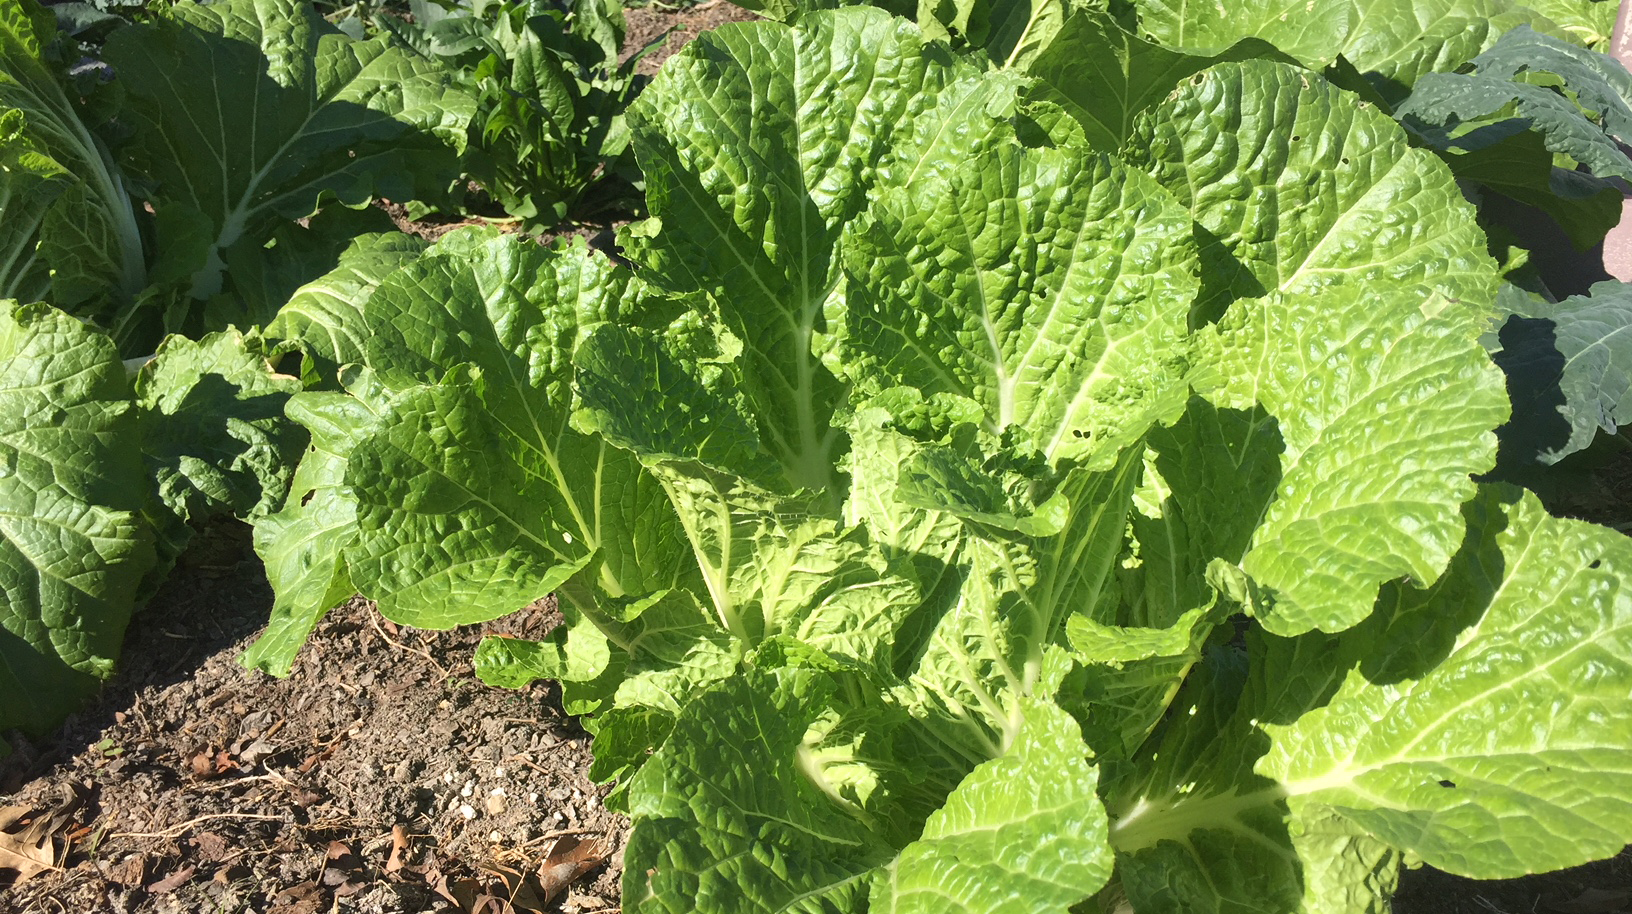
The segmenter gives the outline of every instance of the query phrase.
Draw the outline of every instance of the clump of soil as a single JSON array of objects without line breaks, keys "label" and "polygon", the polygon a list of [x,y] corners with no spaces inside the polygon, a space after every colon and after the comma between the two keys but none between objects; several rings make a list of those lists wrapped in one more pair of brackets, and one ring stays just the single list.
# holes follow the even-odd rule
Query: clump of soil
[{"label": "clump of soil", "polygon": [[[551,688],[541,683],[520,692],[489,688],[474,680],[469,659],[483,631],[540,638],[560,617],[545,603],[486,625],[442,633],[396,627],[357,599],[326,617],[284,681],[246,670],[235,662],[268,618],[272,597],[242,526],[217,529],[133,623],[121,670],[94,706],[78,714],[47,742],[18,742],[16,753],[0,765],[0,806],[16,806],[48,826],[49,851],[59,864],[0,892],[0,909],[19,912],[99,911],[152,912],[256,911],[307,914],[343,908],[366,912],[471,911],[480,892],[513,897],[515,912],[615,910],[625,819],[600,804],[605,790],[588,781],[589,738],[564,715]],[[540,862],[558,865],[542,886],[536,876]],[[547,886],[560,891],[548,904],[540,897]]]}]

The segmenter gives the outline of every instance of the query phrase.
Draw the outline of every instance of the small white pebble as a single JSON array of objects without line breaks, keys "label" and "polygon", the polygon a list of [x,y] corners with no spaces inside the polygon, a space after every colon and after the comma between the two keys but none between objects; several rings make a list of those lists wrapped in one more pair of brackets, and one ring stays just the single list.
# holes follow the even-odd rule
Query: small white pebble
[{"label": "small white pebble", "polygon": [[500,787],[495,787],[490,792],[490,796],[498,797],[502,797],[506,795],[504,788]]},{"label": "small white pebble", "polygon": [[493,773],[494,777],[499,778],[504,778],[506,774],[506,770],[502,767],[497,767]]},{"label": "small white pebble", "polygon": [[461,804],[459,807],[459,812],[464,819],[468,821],[473,820],[477,815],[475,808],[468,804]]},{"label": "small white pebble", "polygon": [[554,813],[553,818],[554,821],[559,822],[563,821],[565,817],[563,813],[559,811]]},{"label": "small white pebble", "polygon": [[536,803],[539,797],[539,793],[535,791],[528,793],[528,798],[530,802]]},{"label": "small white pebble", "polygon": [[490,842],[498,843],[502,840],[502,836],[500,832],[495,830],[490,833],[489,838]]},{"label": "small white pebble", "polygon": [[474,791],[474,782],[467,781],[460,791],[460,795],[467,798],[473,795]]},{"label": "small white pebble", "polygon": [[450,771],[444,773],[442,779],[445,784],[451,784],[454,778],[452,772]]}]

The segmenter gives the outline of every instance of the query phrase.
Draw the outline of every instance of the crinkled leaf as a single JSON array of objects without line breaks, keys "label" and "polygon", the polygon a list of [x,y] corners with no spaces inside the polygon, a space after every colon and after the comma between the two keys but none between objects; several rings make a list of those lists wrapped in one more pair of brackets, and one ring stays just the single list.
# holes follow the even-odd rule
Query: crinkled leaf
[{"label": "crinkled leaf", "polygon": [[1047,700],[1031,699],[1020,704],[1024,722],[1003,755],[976,767],[951,793],[944,806],[927,819],[920,839],[906,846],[874,881],[868,910],[892,914],[1029,910],[1062,914],[1097,890],[1110,878],[1112,862],[1104,810],[1095,792],[1098,772],[1084,758],[1085,748],[1074,720]]},{"label": "crinkled leaf", "polygon": [[350,242],[333,270],[295,290],[265,330],[272,337],[299,340],[304,348],[324,362],[331,373],[337,366],[364,360],[366,335],[361,307],[379,283],[424,251],[426,244],[419,238],[401,232],[361,234]]},{"label": "crinkled leaf", "polygon": [[333,271],[345,253],[355,244],[389,246],[390,242],[374,241],[382,236],[411,239],[400,243],[405,247],[419,239],[398,232],[383,209],[371,206],[358,209],[338,206],[328,207],[303,222],[284,222],[273,228],[270,238],[244,238],[221,253],[232,281],[230,291],[215,296],[205,303],[201,317],[203,327],[214,328],[233,324],[263,326],[274,319],[299,288]]},{"label": "crinkled leaf", "polygon": [[1040,688],[1044,650],[1060,640],[1072,614],[1090,612],[1115,585],[1114,572],[1141,463],[1139,448],[1127,448],[1116,466],[1101,472],[1076,471],[1059,484],[1059,494],[1071,506],[1062,531],[1049,537],[1026,537],[972,526],[954,558],[959,585],[926,633],[896,698],[945,733],[939,738],[993,756],[1014,736],[1017,702]]},{"label": "crinkled leaf", "polygon": [[1632,668],[1626,660],[1632,607],[1616,564],[1632,560],[1632,547],[1617,533],[1583,523],[1549,518],[1534,496],[1492,486],[1465,507],[1470,536],[1444,577],[1426,589],[1390,584],[1368,622],[1339,636],[1249,637],[1252,676],[1238,655],[1215,652],[1192,683],[1141,775],[1113,787],[1108,798],[1123,884],[1140,910],[1231,910],[1231,904],[1256,904],[1256,910],[1381,910],[1400,852],[1472,878],[1503,878],[1569,866],[1616,853],[1628,841],[1626,712]]},{"label": "crinkled leaf", "polygon": [[1552,25],[1529,8],[1511,0],[1354,0],[1360,15],[1337,50],[1391,104],[1398,104],[1426,73],[1450,73],[1496,43],[1503,34],[1523,24],[1549,29]]},{"label": "crinkled leaf", "polygon": [[1508,416],[1501,376],[1476,341],[1483,313],[1449,303],[1431,317],[1433,300],[1346,285],[1314,299],[1274,298],[1238,302],[1220,325],[1213,365],[1225,381],[1209,398],[1228,409],[1261,408],[1276,418],[1285,447],[1275,497],[1260,514],[1239,517],[1236,522],[1253,531],[1240,565],[1263,592],[1257,610],[1269,631],[1343,630],[1368,615],[1379,584],[1400,576],[1424,582],[1436,579],[1464,536],[1458,505],[1474,493],[1470,476],[1490,470],[1495,460],[1495,430]]},{"label": "crinkled leaf", "polygon": [[812,13],[792,29],[767,23],[725,27],[703,37],[672,60],[630,111],[653,220],[623,235],[627,257],[647,268],[653,281],[675,290],[708,292],[727,328],[744,343],[741,386],[753,404],[764,445],[796,487],[833,488],[833,467],[841,449],[831,419],[845,392],[816,350],[827,331],[824,313],[840,277],[834,246],[845,224],[861,212],[878,169],[942,168],[948,162],[923,150],[958,138],[957,124],[990,120],[983,113],[991,93],[972,65],[928,45],[911,25],[869,8]]},{"label": "crinkled leaf", "polygon": [[283,414],[290,395],[300,390],[299,379],[277,373],[271,363],[283,355],[256,333],[244,334],[228,329],[196,342],[179,337],[169,337],[136,377],[136,390],[142,417],[144,455],[160,501],[181,521],[196,521],[224,513],[251,519],[268,514],[283,501],[304,436]]},{"label": "crinkled leaf", "polygon": [[[1274,631],[1342,630],[1369,612],[1378,584],[1406,575],[1425,582],[1437,577],[1458,544],[1463,530],[1457,506],[1473,492],[1469,475],[1487,471],[1494,460],[1492,430],[1507,417],[1499,379],[1475,341],[1482,329],[1483,305],[1495,291],[1494,264],[1484,255],[1472,214],[1441,162],[1407,147],[1397,126],[1377,113],[1352,106],[1332,88],[1308,82],[1297,70],[1265,62],[1225,64],[1201,74],[1150,117],[1152,167],[1169,185],[1197,188],[1191,201],[1199,224],[1215,240],[1202,249],[1204,268],[1224,277],[1202,312],[1235,298],[1199,361],[1201,390],[1216,406],[1237,411],[1259,407],[1277,422],[1284,449],[1275,499],[1260,512],[1236,516],[1240,531],[1253,530],[1241,567],[1262,588],[1264,623]],[[1219,133],[1220,104],[1246,111],[1240,133]],[[1241,160],[1250,145],[1278,153]],[[1245,109],[1238,102],[1249,96],[1267,101]]]},{"label": "crinkled leaf", "polygon": [[749,671],[696,697],[676,721],[667,742],[638,773],[630,789],[630,813],[635,824],[625,854],[624,907],[635,914],[654,912],[849,911],[865,907],[870,872],[890,859],[894,853],[865,821],[824,792],[808,775],[801,747],[806,730],[826,706],[835,686],[829,677],[811,670]]},{"label": "crinkled leaf", "polygon": [[1377,837],[1447,871],[1485,880],[1559,869],[1614,855],[1632,839],[1632,740],[1623,723],[1632,711],[1632,600],[1624,581],[1632,547],[1618,532],[1580,522],[1550,518],[1533,494],[1492,486],[1467,507],[1469,538],[1444,578],[1425,590],[1392,586],[1379,605],[1379,619],[1345,648],[1355,658],[1329,701],[1290,722],[1265,727],[1274,743],[1256,768],[1300,804],[1328,806]]},{"label": "crinkled leaf", "polygon": [[847,240],[846,341],[867,359],[851,371],[877,370],[889,380],[932,394],[956,394],[981,404],[991,433],[1012,431],[1050,460],[1067,459],[1102,466],[1160,416],[1177,412],[1183,399],[1184,304],[1196,295],[1190,222],[1182,206],[1144,174],[1076,149],[1029,149],[996,137],[964,151],[966,168],[881,192],[866,219]]},{"label": "crinkled leaf", "polygon": [[1274,291],[1310,296],[1341,282],[1413,288],[1483,305],[1495,295],[1496,275],[1475,216],[1443,165],[1431,153],[1410,147],[1405,134],[1393,120],[1305,72],[1269,61],[1219,65],[1192,78],[1159,108],[1150,111],[1125,154],[1180,196],[1201,228],[1202,290],[1195,312],[1199,319],[1214,320],[1229,301]]},{"label": "crinkled leaf", "polygon": [[345,468],[354,445],[372,430],[379,416],[364,400],[346,394],[313,392],[294,395],[286,407],[286,414],[308,430],[312,440],[294,474],[283,509],[255,521],[254,541],[257,554],[262,558],[275,598],[267,628],[239,660],[248,668],[286,677],[302,644],[324,615],[355,592],[342,553],[356,538],[356,499],[344,483]]},{"label": "crinkled leaf", "polygon": [[1556,23],[1570,40],[1577,44],[1607,53],[1618,10],[1618,4],[1612,0],[1524,0],[1525,5]]},{"label": "crinkled leaf", "polygon": [[1039,80],[1044,89],[1040,96],[1060,103],[1084,127],[1089,144],[1105,152],[1116,152],[1130,135],[1137,115],[1164,99],[1184,79],[1219,61],[1281,56],[1272,46],[1255,39],[1245,39],[1221,51],[1218,56],[1188,54],[1155,44],[1124,29],[1107,14],[1080,9],[1068,17],[1057,37],[1026,67],[1026,72]]},{"label": "crinkled leaf", "polygon": [[1355,2],[1329,2],[1310,5],[1307,0],[1246,0],[1234,3],[1190,3],[1185,0],[1134,0],[1141,31],[1151,40],[1168,48],[1202,56],[1219,55],[1244,38],[1258,38],[1301,60],[1313,63],[1326,63],[1335,56],[1342,42],[1362,17]]},{"label": "crinkled leaf", "polygon": [[612,597],[637,596],[672,587],[688,575],[687,548],[662,490],[632,455],[570,427],[573,349],[594,325],[615,316],[635,322],[657,307],[632,278],[582,246],[556,250],[489,233],[452,236],[381,283],[364,305],[367,362],[394,384],[437,381],[445,367],[464,362],[469,367],[437,384],[415,388],[393,404],[394,415],[354,452],[345,478],[359,498],[360,539],[348,554],[354,583],[397,619],[444,626],[502,615],[543,596],[593,562],[591,584]]},{"label": "crinkled leaf", "polygon": [[[454,150],[461,148],[474,103],[437,65],[390,46],[384,38],[354,42],[297,0],[233,0],[205,6],[184,1],[169,9],[164,17],[114,33],[104,53],[119,75],[137,131],[127,153],[133,166],[156,184],[153,204],[162,222],[166,207],[181,207],[209,225],[209,247],[185,252],[193,297],[206,298],[221,289],[222,252],[243,237],[262,238],[276,221],[311,216],[326,193],[352,206],[378,196],[412,200],[415,191],[440,190],[452,175]],[[158,257],[179,256],[161,236]]]},{"label": "crinkled leaf", "polygon": [[139,516],[148,488],[136,442],[140,433],[126,373],[110,340],[65,314],[42,305],[0,307],[0,696],[0,729],[17,727],[40,734],[55,726],[113,670],[139,581],[154,563],[151,536]]},{"label": "crinkled leaf", "polygon": [[[479,378],[457,373],[442,384],[403,392],[375,434],[356,444],[344,478],[358,498],[358,540],[346,551],[352,579],[361,592],[376,600],[387,618],[419,627],[439,628],[496,618],[545,596],[591,561],[594,544],[571,535],[576,523],[546,461],[547,456],[527,447],[493,418],[478,392]],[[593,449],[573,455],[579,459],[593,455]]]}]

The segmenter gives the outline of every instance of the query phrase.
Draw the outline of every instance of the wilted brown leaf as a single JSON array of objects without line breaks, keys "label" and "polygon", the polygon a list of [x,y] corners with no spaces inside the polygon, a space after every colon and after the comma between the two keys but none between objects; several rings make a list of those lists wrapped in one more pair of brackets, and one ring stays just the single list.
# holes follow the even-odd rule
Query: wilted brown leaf
[{"label": "wilted brown leaf", "polygon": [[394,874],[403,868],[405,855],[408,849],[409,842],[406,830],[401,824],[392,826],[392,847],[383,870],[388,874]]},{"label": "wilted brown leaf", "polygon": [[324,867],[321,876],[322,884],[333,888],[337,896],[344,897],[354,894],[364,888],[367,881],[363,863],[360,857],[354,853],[348,845],[339,841],[331,841],[327,849]]},{"label": "wilted brown leaf", "polygon": [[219,862],[226,859],[229,855],[227,839],[217,833],[204,831],[189,840],[198,850],[201,858],[206,862]]},{"label": "wilted brown leaf", "polygon": [[196,871],[196,866],[190,865],[178,869],[162,879],[147,886],[147,891],[153,894],[166,894],[176,890],[193,878]]},{"label": "wilted brown leaf", "polygon": [[11,828],[28,816],[31,810],[25,806],[10,806],[0,809],[0,870],[12,870],[16,872],[15,882],[20,883],[56,865],[56,853],[48,827],[47,816],[36,816],[19,831],[13,832]]},{"label": "wilted brown leaf", "polygon": [[573,883],[605,862],[612,849],[609,841],[602,836],[589,840],[581,840],[573,836],[566,836],[559,840],[544,861],[540,863],[537,873],[543,902],[547,904]]},{"label": "wilted brown leaf", "polygon": [[135,854],[110,868],[107,874],[109,880],[124,887],[133,888],[142,884],[145,880],[147,865],[146,857],[140,854]]},{"label": "wilted brown leaf", "polygon": [[506,867],[497,866],[485,869],[502,884],[502,891],[496,887],[490,893],[490,897],[498,898],[506,903],[508,908],[505,914],[512,912],[516,914],[540,914],[546,903],[540,896],[536,881],[523,872]]},{"label": "wilted brown leaf", "polygon": [[278,893],[273,899],[273,906],[268,910],[268,914],[316,914],[323,909],[323,899],[320,891],[314,882],[308,881],[293,886]]}]

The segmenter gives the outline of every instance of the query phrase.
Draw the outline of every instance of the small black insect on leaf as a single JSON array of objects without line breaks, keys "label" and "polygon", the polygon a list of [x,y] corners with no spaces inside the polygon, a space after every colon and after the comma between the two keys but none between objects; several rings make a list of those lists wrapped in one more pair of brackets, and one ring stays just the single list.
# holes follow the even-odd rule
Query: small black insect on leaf
[{"label": "small black insect on leaf", "polygon": [[1447,779],[1443,779],[1438,782],[1439,786],[1446,788],[1453,788],[1457,785],[1452,781]]}]

